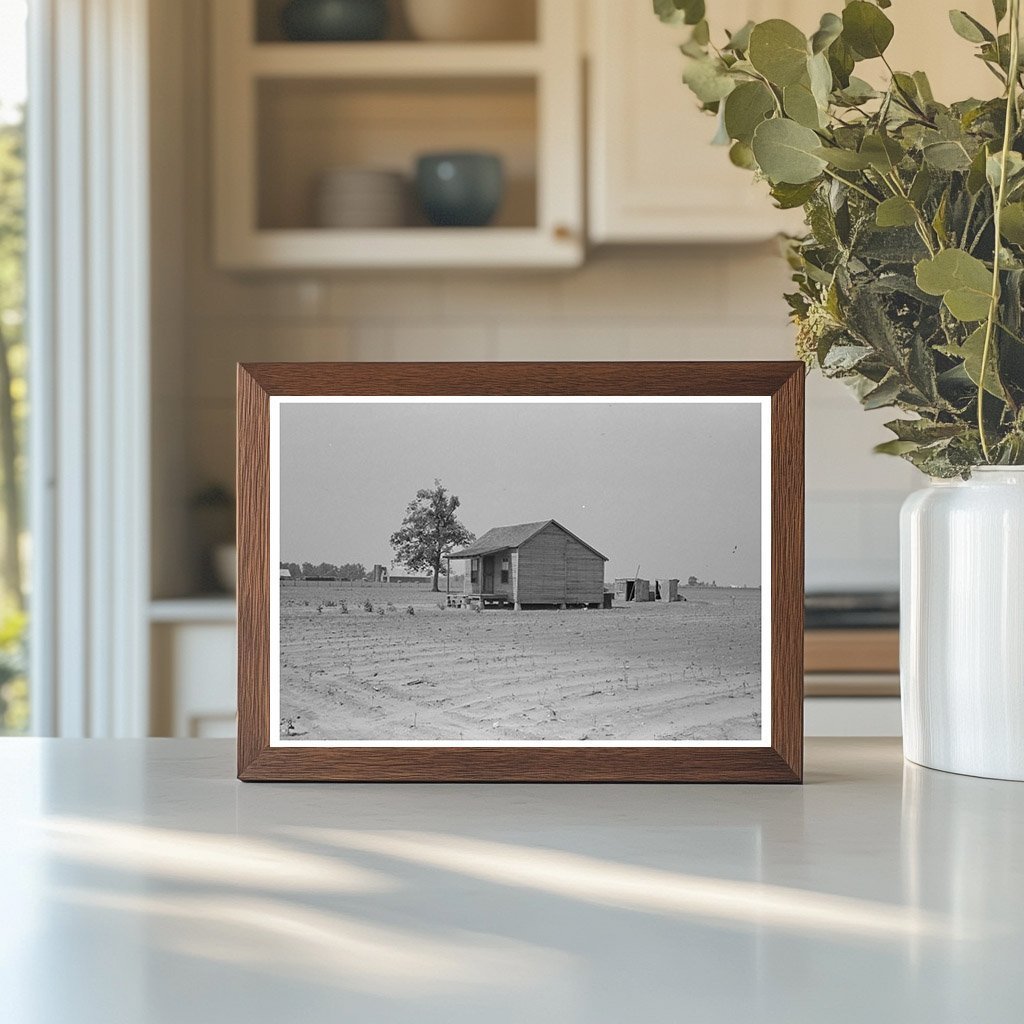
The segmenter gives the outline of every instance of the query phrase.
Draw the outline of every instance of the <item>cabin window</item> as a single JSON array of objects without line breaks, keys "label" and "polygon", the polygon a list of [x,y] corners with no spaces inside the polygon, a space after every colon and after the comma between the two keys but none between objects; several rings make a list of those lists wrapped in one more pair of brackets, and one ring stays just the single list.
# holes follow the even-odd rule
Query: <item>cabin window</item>
[{"label": "cabin window", "polygon": [[501,582],[506,585],[509,581],[509,577],[510,561],[508,557],[504,557],[501,562]]},{"label": "cabin window", "polygon": [[480,561],[476,558],[471,559],[470,572],[470,583],[477,583],[479,579],[479,569]]}]

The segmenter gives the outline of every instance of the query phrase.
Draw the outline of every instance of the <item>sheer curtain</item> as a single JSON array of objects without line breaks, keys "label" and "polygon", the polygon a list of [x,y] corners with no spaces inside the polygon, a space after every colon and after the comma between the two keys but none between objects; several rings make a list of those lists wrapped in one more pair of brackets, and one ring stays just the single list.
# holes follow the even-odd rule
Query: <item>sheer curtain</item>
[{"label": "sheer curtain", "polygon": [[29,6],[29,233],[28,298],[33,401],[31,431],[30,481],[33,540],[31,664],[37,734],[71,736],[133,736],[147,733],[149,304],[147,0],[32,0]]}]

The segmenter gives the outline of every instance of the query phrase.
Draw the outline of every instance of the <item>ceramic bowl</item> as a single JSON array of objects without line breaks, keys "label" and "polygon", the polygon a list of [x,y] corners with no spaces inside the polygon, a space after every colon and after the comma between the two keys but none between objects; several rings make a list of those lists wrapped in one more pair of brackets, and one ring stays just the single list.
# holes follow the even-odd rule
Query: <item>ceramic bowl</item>
[{"label": "ceramic bowl", "polygon": [[405,15],[412,33],[421,41],[475,41],[522,40],[535,38],[535,0],[404,0]]},{"label": "ceramic bowl", "polygon": [[386,31],[388,18],[387,0],[290,0],[283,9],[281,15],[282,29],[286,38],[293,41],[366,41],[381,39]]},{"label": "ceramic bowl", "polygon": [[403,226],[406,220],[408,189],[406,178],[397,172],[356,167],[330,169],[324,173],[319,182],[316,198],[316,223],[322,228],[359,229],[394,228]]},{"label": "ceramic bowl", "polygon": [[427,218],[434,226],[477,227],[487,225],[496,215],[504,195],[504,172],[501,158],[495,154],[479,152],[426,153],[417,160],[416,179],[417,196]]}]

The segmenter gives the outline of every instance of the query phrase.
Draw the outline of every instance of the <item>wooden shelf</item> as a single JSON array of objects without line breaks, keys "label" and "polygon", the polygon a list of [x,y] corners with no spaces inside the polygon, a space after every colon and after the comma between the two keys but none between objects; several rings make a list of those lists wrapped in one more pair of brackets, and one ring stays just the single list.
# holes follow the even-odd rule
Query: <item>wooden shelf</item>
[{"label": "wooden shelf", "polygon": [[257,231],[239,239],[238,246],[221,246],[220,264],[229,269],[249,269],[256,266],[290,269],[314,269],[319,267],[356,268],[371,266],[411,268],[433,265],[452,267],[573,267],[579,263],[578,240],[570,234],[563,238],[546,238],[531,228],[406,228],[376,231],[356,231],[313,229]]},{"label": "wooden shelf", "polygon": [[541,73],[544,63],[544,51],[536,43],[488,43],[442,44],[414,42],[377,43],[265,43],[251,45],[241,59],[255,78],[281,77],[304,79],[325,77],[329,78],[488,77],[533,76]]},{"label": "wooden shelf", "polygon": [[899,672],[899,632],[894,629],[823,629],[805,631],[805,673],[872,673],[893,674]]}]

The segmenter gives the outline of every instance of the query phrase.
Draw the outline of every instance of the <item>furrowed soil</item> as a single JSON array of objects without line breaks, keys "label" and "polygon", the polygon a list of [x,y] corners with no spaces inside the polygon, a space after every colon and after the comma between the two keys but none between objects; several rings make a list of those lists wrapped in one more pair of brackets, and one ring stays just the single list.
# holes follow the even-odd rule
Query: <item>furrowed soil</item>
[{"label": "furrowed soil", "polygon": [[282,740],[641,740],[758,740],[761,733],[760,590],[685,589],[686,601],[620,604],[608,610],[468,610],[443,608],[444,597],[416,587],[281,586],[280,640],[281,644],[280,710]]}]

